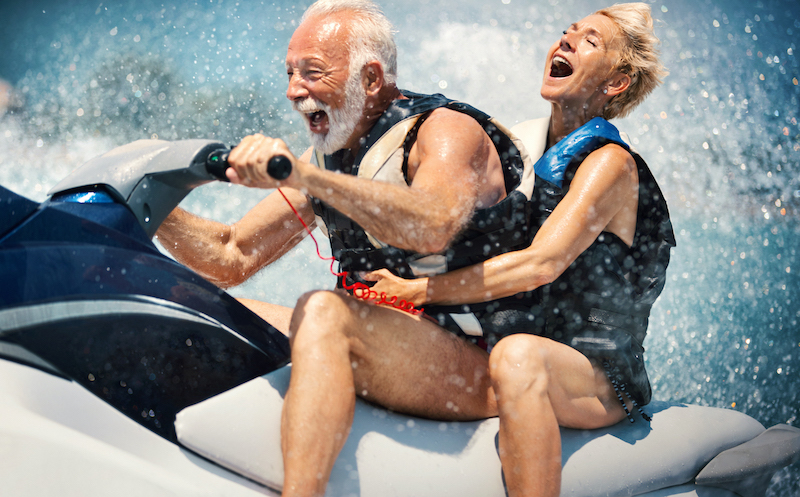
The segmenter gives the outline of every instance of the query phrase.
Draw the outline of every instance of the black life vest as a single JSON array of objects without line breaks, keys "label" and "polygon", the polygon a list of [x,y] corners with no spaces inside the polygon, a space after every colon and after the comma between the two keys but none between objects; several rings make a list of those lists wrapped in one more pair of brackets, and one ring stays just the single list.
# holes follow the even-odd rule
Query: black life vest
[{"label": "black life vest", "polygon": [[589,153],[609,143],[615,143],[629,151],[636,161],[639,179],[639,194],[636,229],[632,246],[629,248],[613,234],[605,232],[554,282],[541,288],[543,308],[550,311],[547,327],[552,333],[568,333],[571,328],[578,328],[585,322],[602,322],[627,330],[640,344],[644,339],[651,306],[664,287],[671,248],[675,246],[675,239],[665,199],[645,161],[624,142],[615,127],[601,118],[595,118],[549,149],[535,165],[536,177],[533,200],[532,224],[537,231],[567,193],[562,182],[568,180]]},{"label": "black life vest", "polygon": [[569,181],[578,167],[590,153],[609,143],[618,144],[630,152],[636,162],[639,181],[637,220],[633,242],[630,248],[614,234],[604,232],[553,282],[538,289],[538,304],[534,312],[536,322],[534,333],[549,337],[578,349],[587,356],[612,361],[614,369],[626,371],[625,377],[632,388],[628,393],[640,405],[648,404],[651,393],[641,355],[645,352],[642,344],[645,339],[651,307],[664,287],[671,249],[676,243],[665,199],[645,161],[624,142],[616,128],[602,118],[595,118],[576,130],[546,152],[535,164],[536,179],[532,200],[531,227],[537,231],[566,194]]},{"label": "black life vest", "polygon": [[416,138],[417,128],[432,110],[445,108],[464,113],[475,119],[484,129],[495,145],[502,164],[507,197],[491,207],[476,210],[470,221],[445,252],[440,254],[419,254],[388,245],[373,237],[356,223],[319,199],[312,199],[312,206],[319,219],[317,224],[326,230],[331,244],[332,254],[340,263],[341,269],[355,276],[356,272],[387,268],[401,277],[410,278],[442,273],[477,263],[501,253],[525,247],[531,240],[528,224],[530,195],[533,187],[532,163],[520,150],[514,139],[504,127],[486,114],[466,104],[448,99],[441,95],[422,95],[404,91],[405,99],[395,100],[371,129],[350,167],[342,160],[349,151],[340,151],[328,156],[315,151],[312,155],[312,162],[326,169],[396,184],[407,184],[407,156]]}]

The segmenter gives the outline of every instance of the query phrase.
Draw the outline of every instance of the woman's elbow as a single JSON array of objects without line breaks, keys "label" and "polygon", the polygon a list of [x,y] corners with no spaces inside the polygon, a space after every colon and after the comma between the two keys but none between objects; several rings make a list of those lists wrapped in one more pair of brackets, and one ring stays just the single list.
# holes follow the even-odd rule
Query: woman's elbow
[{"label": "woman's elbow", "polygon": [[553,283],[563,272],[563,268],[559,269],[559,268],[552,264],[542,264],[540,273],[538,276],[539,286],[541,286]]},{"label": "woman's elbow", "polygon": [[524,291],[533,291],[540,287],[552,283],[560,276],[561,272],[551,265],[544,263],[539,264],[531,262],[527,267],[527,271],[523,272],[524,276],[525,286]]}]

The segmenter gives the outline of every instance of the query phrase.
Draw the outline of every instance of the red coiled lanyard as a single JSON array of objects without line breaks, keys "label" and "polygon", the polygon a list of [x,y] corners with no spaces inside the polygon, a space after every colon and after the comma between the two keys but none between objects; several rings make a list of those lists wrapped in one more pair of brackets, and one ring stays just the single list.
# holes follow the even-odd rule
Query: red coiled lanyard
[{"label": "red coiled lanyard", "polygon": [[362,282],[356,282],[352,285],[347,284],[348,271],[339,272],[335,272],[333,268],[336,259],[333,257],[324,257],[321,255],[319,245],[311,230],[304,221],[299,213],[279,187],[278,191],[287,203],[315,244],[317,255],[321,260],[331,260],[330,271],[334,276],[341,278],[343,288],[351,292],[353,296],[361,300],[373,302],[379,305],[385,305],[408,313],[416,316],[422,314],[424,310],[415,308],[414,304],[396,296],[389,296],[384,292],[378,293]]}]

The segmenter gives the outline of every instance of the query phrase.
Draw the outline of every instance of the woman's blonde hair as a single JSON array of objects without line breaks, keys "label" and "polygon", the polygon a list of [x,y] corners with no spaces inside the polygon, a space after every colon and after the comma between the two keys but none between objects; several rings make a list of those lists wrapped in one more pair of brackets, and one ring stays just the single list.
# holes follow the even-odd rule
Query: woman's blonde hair
[{"label": "woman's blonde hair", "polygon": [[657,47],[661,41],[655,36],[653,21],[649,5],[640,2],[634,3],[617,4],[600,10],[595,13],[610,18],[616,25],[623,36],[620,59],[616,69],[628,75],[631,79],[630,87],[625,91],[613,97],[604,110],[604,118],[609,119],[626,116],[638,105],[661,83],[668,72],[659,59],[660,54]]}]

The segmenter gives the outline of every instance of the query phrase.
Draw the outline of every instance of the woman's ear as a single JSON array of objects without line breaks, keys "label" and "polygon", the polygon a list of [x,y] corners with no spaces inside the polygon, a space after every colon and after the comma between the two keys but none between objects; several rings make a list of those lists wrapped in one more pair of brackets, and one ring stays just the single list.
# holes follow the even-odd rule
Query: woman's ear
[{"label": "woman's ear", "polygon": [[629,88],[632,82],[631,76],[620,71],[617,71],[608,81],[604,89],[604,93],[613,97],[623,92]]},{"label": "woman's ear", "polygon": [[374,95],[378,93],[385,84],[383,66],[376,60],[366,63],[362,71],[362,83],[364,86],[367,95]]}]

